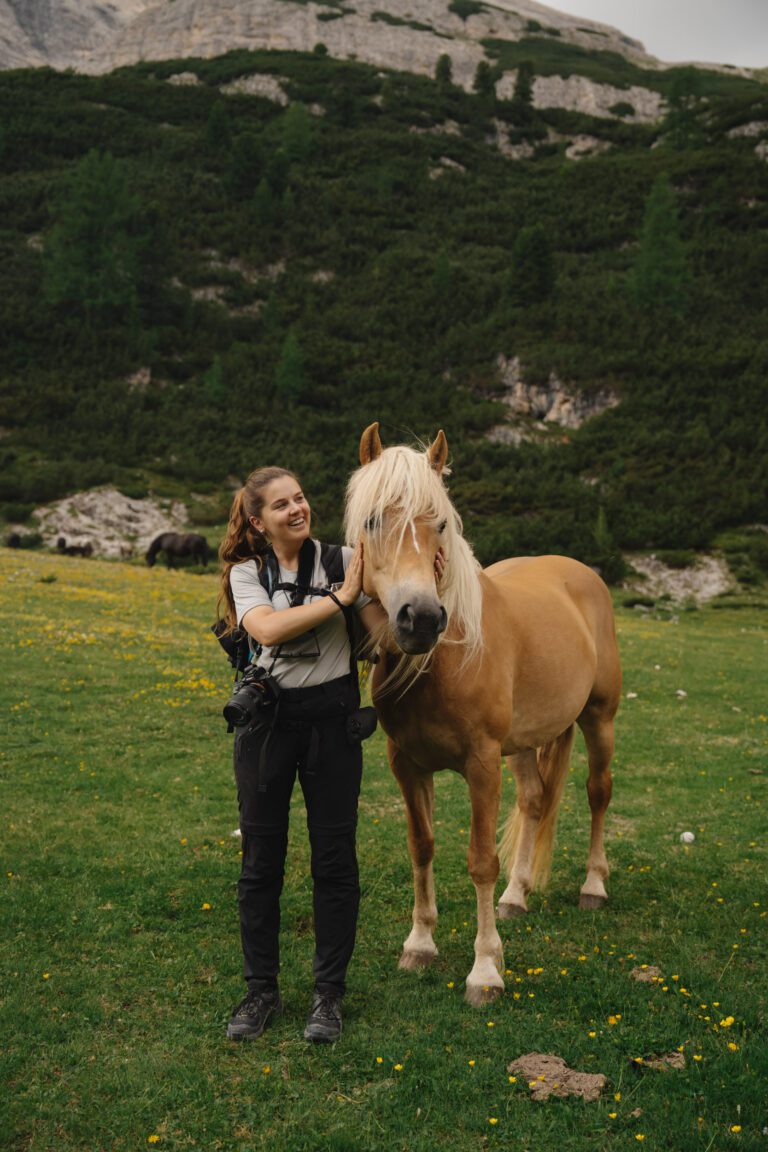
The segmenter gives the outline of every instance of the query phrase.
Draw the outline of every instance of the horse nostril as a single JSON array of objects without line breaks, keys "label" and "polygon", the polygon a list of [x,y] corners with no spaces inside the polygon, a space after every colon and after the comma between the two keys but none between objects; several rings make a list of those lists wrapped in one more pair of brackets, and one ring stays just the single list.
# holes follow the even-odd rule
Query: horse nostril
[{"label": "horse nostril", "polygon": [[445,630],[447,625],[447,614],[445,609],[441,604],[440,609],[440,617],[439,622],[437,627],[437,631],[438,635],[442,634]]},{"label": "horse nostril", "polygon": [[414,629],[415,612],[410,604],[405,604],[400,609],[397,615],[397,625],[403,632],[412,633]]}]

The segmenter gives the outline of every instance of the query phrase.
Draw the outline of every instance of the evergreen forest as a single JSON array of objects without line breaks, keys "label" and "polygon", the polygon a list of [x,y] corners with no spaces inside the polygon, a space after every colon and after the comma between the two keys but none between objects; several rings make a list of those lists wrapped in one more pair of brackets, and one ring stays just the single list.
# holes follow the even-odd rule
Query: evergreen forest
[{"label": "evergreen forest", "polygon": [[[142,64],[97,77],[41,69],[0,73],[0,517],[23,524],[43,501],[109,482],[131,496],[172,494],[203,502],[199,521],[221,525],[235,484],[261,463],[281,463],[302,476],[324,538],[339,538],[344,487],[363,427],[379,419],[384,443],[425,440],[444,428],[451,448],[451,492],[481,562],[517,553],[566,552],[617,575],[621,549],[703,549],[733,529],[768,521],[768,162],[744,127],[768,121],[768,85],[734,75],[688,69],[644,72],[620,57],[534,37],[516,44],[487,44],[495,65],[480,70],[470,93],[454,85],[446,57],[430,79],[331,59],[321,44],[311,53],[233,52],[217,59]],[[553,374],[573,393],[616,396],[620,402],[573,430],[550,426],[515,445],[488,437],[508,413],[498,363],[518,357],[527,383],[546,383]],[[635,84],[660,91],[666,112],[657,124],[634,122],[629,100],[609,119],[532,106],[533,77],[577,72],[623,88]],[[289,102],[221,89],[254,73],[278,78]],[[607,147],[577,162],[565,156],[566,143],[583,133]],[[498,100],[493,82],[500,67],[520,69],[514,98]],[[524,150],[513,160],[496,146],[499,134]],[[181,72],[196,74],[197,84],[169,83]]]}]

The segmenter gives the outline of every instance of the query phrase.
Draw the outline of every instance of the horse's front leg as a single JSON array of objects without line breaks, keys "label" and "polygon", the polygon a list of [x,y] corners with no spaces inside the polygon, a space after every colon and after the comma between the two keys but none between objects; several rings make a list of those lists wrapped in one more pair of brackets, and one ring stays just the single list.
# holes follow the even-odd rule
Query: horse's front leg
[{"label": "horse's front leg", "polygon": [[408,845],[412,863],[414,888],[413,927],[404,944],[399,963],[400,968],[412,970],[429,965],[439,954],[432,935],[437,922],[433,867],[434,846],[433,817],[434,780],[431,773],[426,773],[389,739],[388,752],[391,768],[399,784],[405,802],[408,827]]},{"label": "horse's front leg", "polygon": [[495,999],[504,988],[502,976],[504,965],[502,942],[497,930],[494,906],[494,891],[499,869],[499,863],[496,846],[496,832],[500,794],[500,749],[496,746],[489,754],[474,760],[465,773],[469,788],[472,814],[470,843],[467,856],[468,868],[476,890],[477,904],[477,933],[475,941],[475,961],[466,981],[466,1000],[476,1008]]}]

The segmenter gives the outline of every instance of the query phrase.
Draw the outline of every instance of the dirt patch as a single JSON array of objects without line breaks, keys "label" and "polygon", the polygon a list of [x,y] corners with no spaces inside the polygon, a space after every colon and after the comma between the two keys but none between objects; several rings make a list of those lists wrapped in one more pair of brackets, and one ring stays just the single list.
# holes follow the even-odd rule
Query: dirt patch
[{"label": "dirt patch", "polygon": [[143,554],[154,537],[162,532],[186,529],[187,509],[182,502],[152,498],[131,499],[110,486],[83,492],[39,508],[34,513],[39,525],[39,531],[46,546],[55,547],[59,538],[63,537],[68,545],[91,545],[95,556],[126,559]]},{"label": "dirt patch", "polygon": [[598,1099],[607,1083],[607,1077],[601,1073],[593,1074],[580,1072],[569,1068],[563,1059],[552,1054],[530,1053],[519,1058],[508,1065],[508,1073],[526,1078],[533,1099],[545,1100],[552,1096],[563,1098],[573,1095],[580,1097],[587,1101],[594,1101]]},{"label": "dirt patch", "polygon": [[684,1054],[678,1050],[663,1054],[653,1054],[646,1057],[633,1059],[631,1063],[635,1070],[640,1071],[647,1069],[659,1071],[674,1070],[683,1070],[686,1066]]},{"label": "dirt patch", "polygon": [[637,966],[632,969],[629,976],[636,981],[642,983],[651,983],[655,982],[662,977],[662,971],[656,966],[648,965]]}]

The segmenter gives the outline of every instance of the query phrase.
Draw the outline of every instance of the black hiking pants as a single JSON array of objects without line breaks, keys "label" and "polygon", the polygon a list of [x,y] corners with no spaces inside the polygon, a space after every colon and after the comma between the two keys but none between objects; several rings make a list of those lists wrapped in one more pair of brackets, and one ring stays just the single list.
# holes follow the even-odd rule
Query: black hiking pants
[{"label": "black hiking pants", "polygon": [[245,979],[250,989],[276,988],[279,969],[280,902],[286,861],[290,801],[297,773],[304,796],[311,850],[315,938],[314,979],[317,990],[338,995],[344,994],[346,972],[354,946],[360,895],[355,840],[362,767],[361,743],[349,744],[346,716],[358,706],[357,688],[348,676],[317,687],[282,691],[275,727],[237,736],[234,757],[242,838],[242,866],[238,892]]}]

